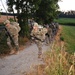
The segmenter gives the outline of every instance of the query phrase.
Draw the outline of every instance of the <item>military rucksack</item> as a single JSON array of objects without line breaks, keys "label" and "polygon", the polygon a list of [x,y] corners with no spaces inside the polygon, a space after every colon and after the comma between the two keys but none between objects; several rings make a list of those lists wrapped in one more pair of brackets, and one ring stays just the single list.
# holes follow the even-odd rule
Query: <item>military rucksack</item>
[{"label": "military rucksack", "polygon": [[14,25],[17,29],[19,33],[21,29],[22,28],[18,25],[20,24],[16,22],[11,22],[11,25]]}]

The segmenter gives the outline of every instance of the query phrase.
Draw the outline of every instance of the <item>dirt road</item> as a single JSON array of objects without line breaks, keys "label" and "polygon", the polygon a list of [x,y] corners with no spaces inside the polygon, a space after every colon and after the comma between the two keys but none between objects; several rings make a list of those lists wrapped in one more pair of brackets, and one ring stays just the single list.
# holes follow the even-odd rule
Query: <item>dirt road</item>
[{"label": "dirt road", "polygon": [[[36,45],[34,44],[31,45],[23,50],[24,51],[20,51],[20,54],[16,55],[13,55],[7,56],[1,59],[0,57],[0,75],[25,75],[26,72],[30,70],[31,70],[32,65],[43,64],[44,64],[44,62],[39,60],[38,57],[38,50]],[[48,46],[43,45],[43,52],[45,52],[48,48]]]}]

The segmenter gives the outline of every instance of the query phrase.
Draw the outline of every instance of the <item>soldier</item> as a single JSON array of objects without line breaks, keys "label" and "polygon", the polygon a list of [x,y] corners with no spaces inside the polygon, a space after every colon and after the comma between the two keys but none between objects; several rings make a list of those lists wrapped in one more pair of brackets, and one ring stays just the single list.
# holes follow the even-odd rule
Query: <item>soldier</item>
[{"label": "soldier", "polygon": [[46,43],[48,46],[51,42],[51,40],[52,30],[47,23],[46,27],[48,31],[46,35]]},{"label": "soldier", "polygon": [[28,25],[29,23],[30,33],[33,28],[33,24],[37,22],[34,21],[34,18],[30,19],[29,18]]},{"label": "soldier", "polygon": [[5,20],[7,21],[4,21],[5,26],[10,34],[12,38],[15,45],[15,47],[16,51],[15,52],[11,44],[12,41],[8,35],[7,42],[7,44],[9,47],[11,51],[10,50],[10,54],[14,54],[12,53],[18,54],[19,53],[19,49],[18,36],[19,35],[18,32],[19,34],[17,27],[13,25],[12,26],[9,20]]},{"label": "soldier", "polygon": [[38,28],[41,27],[37,24],[39,23],[34,23],[33,30],[32,28],[31,35],[33,39],[34,39],[36,44],[38,48],[38,58],[42,58],[42,43],[45,39],[45,34],[47,33],[47,29],[45,28]]}]

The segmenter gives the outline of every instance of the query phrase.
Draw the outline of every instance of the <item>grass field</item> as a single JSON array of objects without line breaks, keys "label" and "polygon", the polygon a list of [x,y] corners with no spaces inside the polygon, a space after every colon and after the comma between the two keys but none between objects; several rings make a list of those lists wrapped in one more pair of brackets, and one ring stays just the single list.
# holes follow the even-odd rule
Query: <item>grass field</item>
[{"label": "grass field", "polygon": [[59,18],[58,20],[54,20],[61,24],[66,25],[70,25],[75,26],[75,18]]},{"label": "grass field", "polygon": [[66,26],[61,26],[63,27],[62,31],[62,35],[64,38],[65,42],[66,50],[71,53],[75,52],[75,26],[68,26],[64,25]]},{"label": "grass field", "polygon": [[63,38],[64,38],[66,45],[65,43],[66,49],[67,51],[71,53],[75,52],[75,18],[58,18],[60,19],[56,20],[61,26],[62,24],[62,29],[63,27],[62,32],[63,33],[61,33]]}]

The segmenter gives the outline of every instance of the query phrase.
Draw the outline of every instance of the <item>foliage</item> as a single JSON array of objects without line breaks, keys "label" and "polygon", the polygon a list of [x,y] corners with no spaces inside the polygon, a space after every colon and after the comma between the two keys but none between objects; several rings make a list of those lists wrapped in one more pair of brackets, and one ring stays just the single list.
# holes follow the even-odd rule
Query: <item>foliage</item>
[{"label": "foliage", "polygon": [[[45,60],[44,58],[45,62],[46,62],[46,68],[45,68],[45,72],[46,74],[45,75],[74,75],[75,73],[74,71],[75,71],[74,65],[75,65],[75,60],[74,60],[75,55],[69,54],[64,50],[66,48],[62,47],[62,45],[61,46],[57,46],[56,43],[54,43],[55,45],[53,47],[52,51],[51,49],[49,49],[49,51],[46,52]],[[50,48],[51,48],[51,47]],[[62,48],[61,47],[62,47]]]},{"label": "foliage", "polygon": [[1,30],[3,31],[0,31],[0,54],[7,53],[9,52],[9,49],[6,42],[7,40],[6,41],[7,37],[5,34],[5,30]]},{"label": "foliage", "polygon": [[64,37],[62,35],[60,38],[61,41],[64,41]]},{"label": "foliage", "polygon": [[42,20],[43,23],[50,23],[53,19],[57,17],[58,13],[58,11],[57,11],[59,7],[57,3],[59,1],[57,0],[42,0],[39,6],[39,8],[36,12],[36,17],[38,21]]},{"label": "foliage", "polygon": [[14,21],[14,19],[10,18],[10,20],[9,18],[10,22]]},{"label": "foliage", "polygon": [[9,11],[14,13],[14,7],[16,9],[17,13],[18,23],[19,21],[22,31],[20,32],[22,36],[29,36],[28,20],[29,19],[33,17],[37,20],[36,21],[40,22],[39,21],[42,23],[46,23],[50,22],[50,20],[55,18],[57,15],[58,3],[57,5],[58,0],[44,0],[46,1],[42,0],[7,0],[8,9]]},{"label": "foliage", "polygon": [[[8,10],[9,12],[13,12],[14,15],[14,12],[15,11],[13,7],[14,7],[15,3],[14,5],[15,1],[16,0],[7,0]],[[14,16],[14,20],[16,21],[16,17]]]}]

